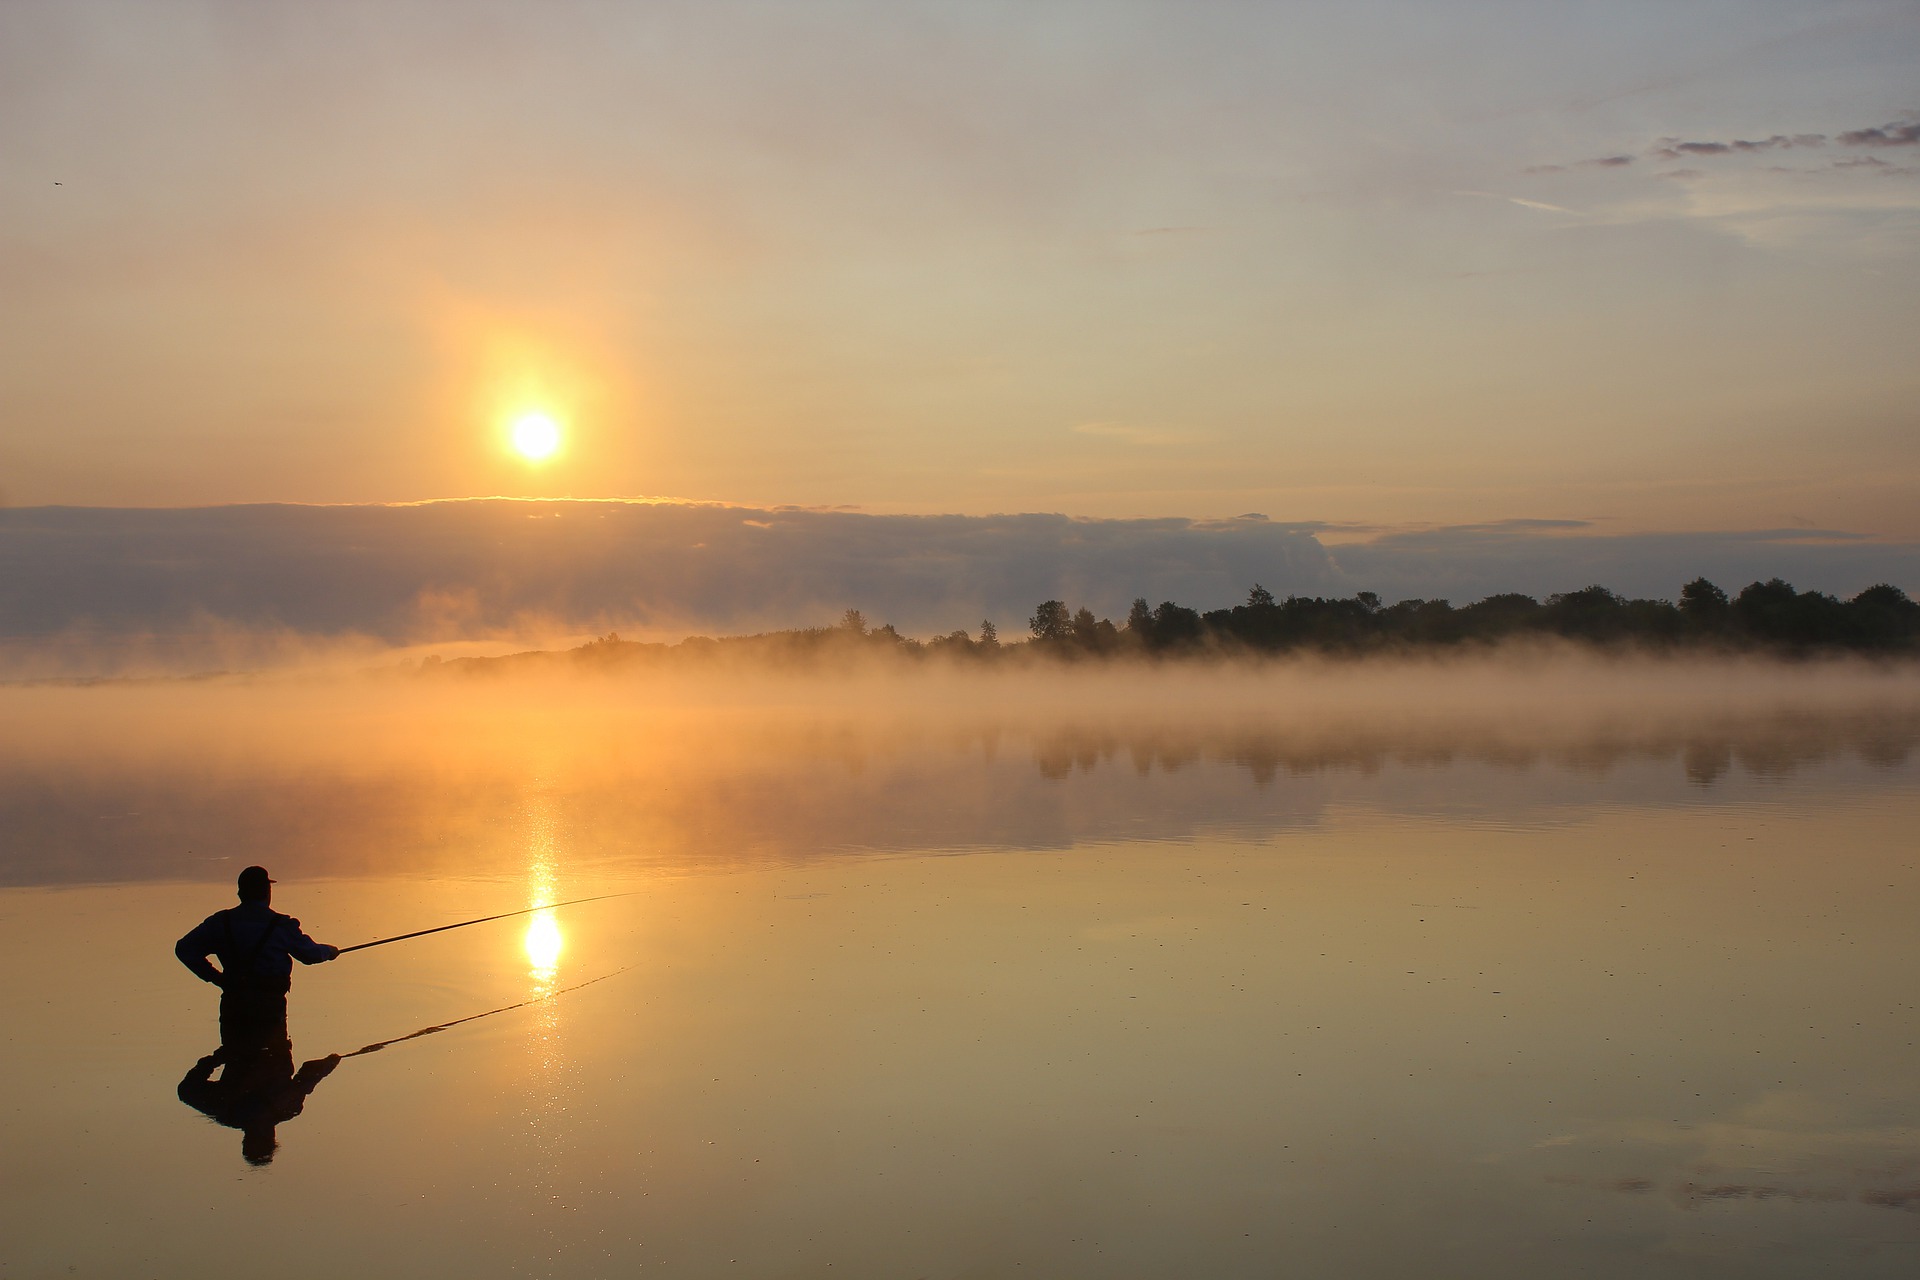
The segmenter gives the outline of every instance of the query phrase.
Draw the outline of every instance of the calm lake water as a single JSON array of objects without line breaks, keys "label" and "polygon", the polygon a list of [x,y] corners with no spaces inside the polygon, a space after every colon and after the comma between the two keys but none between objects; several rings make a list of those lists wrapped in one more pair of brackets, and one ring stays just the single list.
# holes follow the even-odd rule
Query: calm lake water
[{"label": "calm lake water", "polygon": [[[1130,702],[1124,692],[863,688],[856,694],[626,690],[219,685],[0,690],[0,1107],[0,1276],[619,1275],[829,1277],[1911,1276],[1920,1272],[1920,701],[1908,676],[1830,696],[1681,701],[1606,689],[1554,717],[1466,701],[1430,708],[1284,696],[1257,681]],[[270,1163],[243,1160],[241,1136],[180,1099],[217,1042],[216,995],[172,960],[173,940],[231,899],[234,872],[259,860],[279,878],[274,905],[337,945],[599,893],[629,895],[389,945],[297,972],[289,1010],[293,1066],[473,1017],[335,1064],[276,1128]]]}]

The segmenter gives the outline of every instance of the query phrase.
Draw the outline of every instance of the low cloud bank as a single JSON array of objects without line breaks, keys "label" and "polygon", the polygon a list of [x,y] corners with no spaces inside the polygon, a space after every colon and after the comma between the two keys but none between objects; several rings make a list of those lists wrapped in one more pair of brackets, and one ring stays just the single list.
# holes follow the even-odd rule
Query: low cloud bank
[{"label": "low cloud bank", "polygon": [[241,506],[195,509],[20,509],[0,521],[0,635],[49,636],[83,626],[109,633],[192,629],[206,619],[325,635],[356,633],[400,641],[511,633],[533,620],[590,628],[606,625],[727,630],[782,627],[832,620],[850,606],[911,631],[975,625],[986,616],[1023,617],[1036,601],[1062,594],[1122,609],[1134,593],[1233,599],[1263,576],[1303,591],[1325,590],[1336,580],[1328,554],[1309,530],[1263,520],[1079,520],[1057,515],[907,516],[693,504],[484,500],[380,507]]},{"label": "low cloud bank", "polygon": [[1377,591],[1384,599],[1448,598],[1459,604],[1508,590],[1540,595],[1601,583],[1627,595],[1672,598],[1683,581],[1701,573],[1731,588],[1779,574],[1801,587],[1848,595],[1881,580],[1911,589],[1920,583],[1920,548],[1804,531],[1608,536],[1575,521],[1520,521],[1387,534],[1328,546],[1327,527],[1267,520],[1079,519],[1059,515],[919,516],[677,503],[479,500],[399,506],[239,506],[181,509],[24,508],[0,512],[0,643],[13,675],[248,666],[307,651],[317,642],[372,648],[493,638],[521,642],[608,629],[663,638],[825,624],[851,606],[911,634],[939,633],[993,619],[1011,636],[1020,633],[1036,603],[1053,597],[1121,618],[1135,596],[1209,609],[1238,603],[1256,581],[1281,597]]}]

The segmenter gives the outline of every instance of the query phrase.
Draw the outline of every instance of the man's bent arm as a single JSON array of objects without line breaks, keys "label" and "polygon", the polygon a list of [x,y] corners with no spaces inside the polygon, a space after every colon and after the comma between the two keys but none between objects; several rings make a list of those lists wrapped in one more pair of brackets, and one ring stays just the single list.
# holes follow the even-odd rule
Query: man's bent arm
[{"label": "man's bent arm", "polygon": [[175,954],[182,964],[204,981],[219,985],[223,975],[208,961],[208,956],[215,949],[210,920],[196,927],[176,943]]}]

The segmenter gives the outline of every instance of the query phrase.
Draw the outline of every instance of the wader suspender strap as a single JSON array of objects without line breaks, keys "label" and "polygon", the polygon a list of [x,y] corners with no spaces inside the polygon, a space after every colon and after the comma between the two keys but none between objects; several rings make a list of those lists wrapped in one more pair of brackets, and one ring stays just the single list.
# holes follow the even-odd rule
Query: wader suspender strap
[{"label": "wader suspender strap", "polygon": [[264,950],[267,943],[286,918],[270,911],[268,921],[262,933],[248,954],[246,964],[251,969]]},{"label": "wader suspender strap", "polygon": [[[240,969],[250,974],[254,972],[254,964],[262,953],[266,944],[286,918],[270,910],[268,922],[260,936],[242,961],[230,968]],[[232,912],[238,908],[231,908],[222,914],[229,941],[233,939]]]}]

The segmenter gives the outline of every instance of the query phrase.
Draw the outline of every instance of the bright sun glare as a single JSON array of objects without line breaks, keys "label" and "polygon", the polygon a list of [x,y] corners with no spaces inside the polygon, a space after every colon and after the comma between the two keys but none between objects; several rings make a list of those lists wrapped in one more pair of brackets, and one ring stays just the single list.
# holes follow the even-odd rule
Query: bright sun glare
[{"label": "bright sun glare", "polygon": [[561,433],[559,425],[552,416],[543,412],[531,412],[522,415],[513,422],[511,431],[514,448],[525,458],[531,461],[542,461],[553,455],[560,445]]},{"label": "bright sun glare", "polygon": [[542,912],[534,916],[527,929],[524,940],[524,947],[531,966],[537,971],[548,973],[554,970],[563,947],[562,935],[554,917],[549,912]]}]

